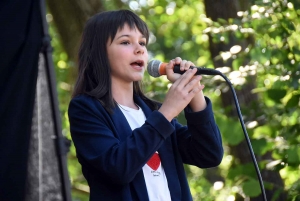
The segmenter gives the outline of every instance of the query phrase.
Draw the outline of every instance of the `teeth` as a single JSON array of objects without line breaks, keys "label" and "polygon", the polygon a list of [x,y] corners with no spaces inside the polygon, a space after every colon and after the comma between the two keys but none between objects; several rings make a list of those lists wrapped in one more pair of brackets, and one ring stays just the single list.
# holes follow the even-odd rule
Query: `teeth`
[{"label": "teeth", "polygon": [[136,65],[142,66],[143,62],[133,62],[133,64],[138,64]]}]

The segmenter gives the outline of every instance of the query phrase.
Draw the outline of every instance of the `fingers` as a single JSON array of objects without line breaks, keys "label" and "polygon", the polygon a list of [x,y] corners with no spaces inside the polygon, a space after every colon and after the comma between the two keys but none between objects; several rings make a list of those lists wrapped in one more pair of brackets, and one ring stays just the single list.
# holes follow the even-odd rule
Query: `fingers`
[{"label": "fingers", "polygon": [[[199,92],[205,87],[199,83],[203,76],[199,75],[195,76],[197,69],[188,69],[192,63],[188,61],[182,60],[180,58],[176,58],[170,61],[167,68],[171,68],[169,70],[173,70],[174,65],[177,63],[181,64],[183,68],[186,72],[182,75],[171,72],[168,76],[168,80],[170,78],[175,78],[172,86],[171,86],[161,107],[159,110],[169,121],[176,116],[190,103],[192,99],[199,96]],[[197,111],[199,110],[194,110]]]},{"label": "fingers", "polygon": [[200,81],[202,77],[200,76],[196,76],[186,84],[182,90],[186,92],[187,92],[188,99],[191,99],[204,88],[204,85],[202,85],[201,86]]},{"label": "fingers", "polygon": [[[201,92],[204,87],[205,86],[200,84],[200,80],[202,79],[202,75],[196,75],[197,71],[197,67],[192,69],[190,67],[195,65],[191,61],[183,60],[179,57],[175,57],[177,58],[171,60],[166,67],[167,78],[173,83],[169,90],[163,103],[159,111],[169,120],[170,120],[179,114],[188,104],[192,103],[193,107],[193,111],[199,111],[203,109],[201,107],[199,110],[198,104],[193,104],[200,101],[199,97],[203,96]],[[178,74],[173,72],[174,65],[180,65],[180,71],[187,71],[183,74]]]},{"label": "fingers", "polygon": [[180,74],[178,74],[174,73],[173,68],[174,70],[174,66],[176,63],[174,62],[179,62],[181,61],[177,58],[178,59],[174,59],[170,60],[170,61],[166,67],[166,71],[167,77],[168,80],[173,83],[180,77]]},{"label": "fingers", "polygon": [[205,85],[197,84],[195,85],[193,85],[190,89],[188,93],[189,98],[191,99],[192,98],[198,93],[202,90],[203,90],[204,86]]},{"label": "fingers", "polygon": [[195,85],[197,82],[197,85],[202,78],[202,76],[201,75],[197,76],[195,76],[195,75],[197,71],[197,69],[188,69],[184,74],[180,76],[174,84],[178,86],[181,89],[183,89],[183,87],[187,87]]},{"label": "fingers", "polygon": [[194,65],[191,61],[183,60],[182,61],[180,64],[180,70],[183,71],[188,71],[186,70],[190,69],[191,66],[195,66]]},{"label": "fingers", "polygon": [[185,71],[189,69],[191,66],[195,66],[191,61],[183,60],[179,57],[177,57],[171,61],[174,61],[174,63],[180,65],[180,69],[181,71]]},{"label": "fingers", "polygon": [[184,74],[171,86],[161,107],[159,110],[168,120],[170,120],[179,114],[191,101],[204,87],[204,86],[200,84],[200,79],[201,81],[202,76],[194,76],[195,72],[196,73],[195,69],[190,69]]},{"label": "fingers", "polygon": [[189,101],[198,93],[204,88],[204,87],[205,86],[200,84],[200,80],[202,79],[202,76],[200,75],[195,76],[195,74],[197,70],[195,69],[189,69],[186,73],[181,76],[171,87],[173,91],[177,94],[177,100],[181,99],[180,98],[180,97],[187,101],[187,105]]},{"label": "fingers", "polygon": [[183,60],[179,57],[175,57],[177,58],[170,60],[170,61],[166,67],[166,72],[168,80],[172,82],[173,83],[181,77],[181,75],[173,72],[173,70],[175,65],[179,65],[181,71],[185,71],[189,70],[191,66],[195,66],[194,65],[191,61]]},{"label": "fingers", "polygon": [[175,59],[171,59],[173,60],[170,60],[166,67],[167,72],[168,70],[172,70],[173,71],[174,66],[176,63],[175,64]]}]

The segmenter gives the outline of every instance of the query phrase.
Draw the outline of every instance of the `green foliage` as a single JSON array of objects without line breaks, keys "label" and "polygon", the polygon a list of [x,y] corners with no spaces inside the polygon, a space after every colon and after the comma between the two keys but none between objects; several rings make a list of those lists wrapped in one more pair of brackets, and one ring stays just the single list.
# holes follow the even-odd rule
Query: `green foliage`
[{"label": "green foliage", "polygon": [[218,116],[216,116],[216,121],[218,122],[218,126],[223,129],[222,130],[223,143],[230,145],[237,145],[242,141],[244,140],[244,137],[242,129],[239,121],[236,120],[238,119],[231,119],[222,114],[218,114]]},{"label": "green foliage", "polygon": [[254,180],[250,180],[243,183],[243,191],[246,195],[251,197],[255,197],[259,195],[260,195],[261,191],[260,186],[258,181]]},{"label": "green foliage", "polygon": [[[300,34],[300,23],[299,12],[300,6],[297,1],[284,2],[282,1],[256,1],[249,11],[239,13],[241,19],[235,19],[231,21],[236,24],[235,36],[242,40],[247,40],[250,36],[255,42],[236,55],[238,59],[232,53],[233,65],[233,70],[236,70],[245,72],[245,76],[256,75],[256,84],[258,88],[253,90],[260,98],[262,105],[260,109],[264,115],[262,117],[262,122],[253,127],[252,143],[254,151],[257,156],[261,156],[267,153],[272,153],[272,160],[263,162],[261,166],[262,169],[278,171],[285,182],[285,188],[286,192],[290,192],[290,188],[298,181],[293,179],[294,171],[298,172],[299,179],[299,152],[300,104],[299,94],[300,74],[299,56]],[[260,194],[259,191],[250,188],[253,180],[250,180],[243,184],[243,192],[250,197],[255,197]],[[288,200],[294,200],[300,191],[294,187],[293,194],[288,193]],[[220,27],[232,27],[233,25],[226,22],[221,22],[221,24],[211,29],[220,29]],[[242,171],[236,170],[234,177],[245,175]],[[222,37],[227,37],[229,28],[221,32]],[[282,190],[278,190],[272,199],[276,200]],[[220,36],[214,35],[215,40],[218,44]],[[241,60],[248,60],[248,64],[242,64]],[[231,140],[229,136],[223,135],[223,137]],[[226,132],[226,126],[224,131],[221,126],[222,131]],[[232,175],[231,171],[228,172]]]}]

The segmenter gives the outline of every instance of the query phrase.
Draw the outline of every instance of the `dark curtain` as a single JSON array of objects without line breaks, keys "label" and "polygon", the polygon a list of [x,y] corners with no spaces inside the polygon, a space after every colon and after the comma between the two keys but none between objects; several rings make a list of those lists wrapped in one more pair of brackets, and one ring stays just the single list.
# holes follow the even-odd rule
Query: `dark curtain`
[{"label": "dark curtain", "polygon": [[32,119],[38,68],[38,59],[41,46],[42,34],[42,23],[39,0],[1,0],[0,3],[0,200],[11,201],[19,201],[25,199],[25,189],[29,143],[31,131],[31,125]]}]

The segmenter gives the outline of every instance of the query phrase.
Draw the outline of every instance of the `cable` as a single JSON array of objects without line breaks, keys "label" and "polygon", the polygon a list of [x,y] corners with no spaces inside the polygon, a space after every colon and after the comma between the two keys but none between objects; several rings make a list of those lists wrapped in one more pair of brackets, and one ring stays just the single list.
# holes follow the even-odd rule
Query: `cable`
[{"label": "cable", "polygon": [[240,122],[242,127],[247,144],[253,161],[258,178],[260,185],[261,191],[263,196],[263,200],[266,201],[267,201],[266,195],[264,187],[263,182],[258,165],[255,157],[247,131],[245,127],[240,109],[238,101],[237,96],[231,82],[230,81],[226,76],[219,71],[217,70],[213,70],[215,74],[215,75],[219,75],[224,78],[227,83],[229,86],[234,97],[234,100],[236,108]]}]

